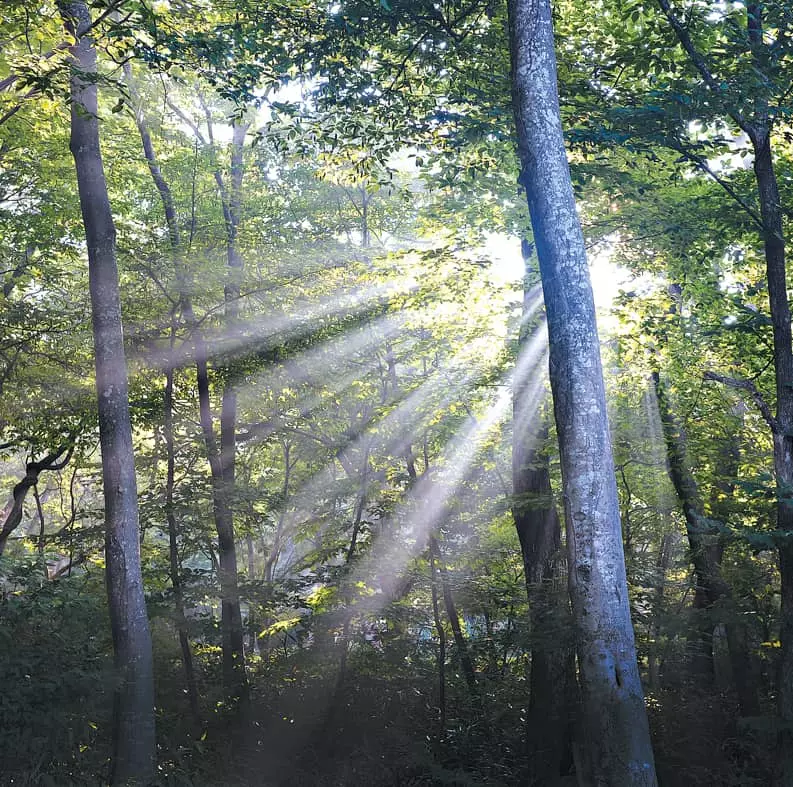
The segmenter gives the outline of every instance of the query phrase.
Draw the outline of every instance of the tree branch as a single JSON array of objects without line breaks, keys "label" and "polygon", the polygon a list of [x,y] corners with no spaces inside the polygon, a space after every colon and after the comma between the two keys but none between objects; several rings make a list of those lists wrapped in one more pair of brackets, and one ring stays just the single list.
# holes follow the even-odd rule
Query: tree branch
[{"label": "tree branch", "polygon": [[745,379],[733,378],[710,371],[704,374],[703,379],[707,381],[716,381],[733,388],[748,392],[755,405],[766,422],[774,434],[780,433],[781,429],[781,425],[774,416],[769,406],[753,382]]},{"label": "tree branch", "polygon": [[719,176],[710,166],[705,158],[685,149],[682,145],[672,147],[685,158],[696,165],[706,174],[710,177],[748,214],[761,231],[765,229],[760,215],[735,191],[730,184]]},{"label": "tree branch", "polygon": [[[721,94],[721,86],[712,73],[705,59],[695,46],[687,29],[673,11],[668,0],[658,0],[659,5],[674,31],[682,47],[689,56],[692,63],[703,79],[707,87],[714,93]],[[728,109],[727,113],[739,127],[751,137],[754,131],[753,127],[737,111]]]}]

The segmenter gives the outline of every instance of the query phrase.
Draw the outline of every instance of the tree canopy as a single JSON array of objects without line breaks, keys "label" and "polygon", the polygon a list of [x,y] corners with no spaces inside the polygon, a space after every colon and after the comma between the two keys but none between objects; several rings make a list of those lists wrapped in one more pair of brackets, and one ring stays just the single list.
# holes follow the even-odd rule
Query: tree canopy
[{"label": "tree canopy", "polygon": [[786,249],[793,181],[793,13],[787,3],[602,0],[362,0],[358,2],[175,0],[8,0],[0,11],[0,474],[8,498],[0,522],[0,783],[19,785],[340,785],[793,784],[793,352]]}]

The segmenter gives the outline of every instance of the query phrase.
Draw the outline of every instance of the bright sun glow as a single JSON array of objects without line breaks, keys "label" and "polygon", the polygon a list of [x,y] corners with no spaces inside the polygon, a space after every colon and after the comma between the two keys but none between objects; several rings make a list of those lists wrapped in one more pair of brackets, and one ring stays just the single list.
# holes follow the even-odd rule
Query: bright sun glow
[{"label": "bright sun glow", "polygon": [[[606,331],[612,323],[609,313],[615,298],[619,292],[632,278],[629,272],[612,262],[614,248],[612,244],[607,244],[589,254],[590,275],[595,303],[598,314],[599,323]],[[509,283],[519,283],[523,277],[524,263],[521,252],[520,240],[502,233],[489,233],[481,249],[494,263],[491,274],[492,281],[499,286],[504,286]]]}]

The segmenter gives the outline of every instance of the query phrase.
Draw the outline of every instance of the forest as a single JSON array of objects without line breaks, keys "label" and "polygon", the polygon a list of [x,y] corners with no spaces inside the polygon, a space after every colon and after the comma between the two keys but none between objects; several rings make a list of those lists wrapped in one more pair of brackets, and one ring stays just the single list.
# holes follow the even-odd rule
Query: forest
[{"label": "forest", "polygon": [[785,241],[793,219],[793,6],[781,0],[377,0],[3,0],[0,7],[0,484],[0,784],[17,786],[510,787],[793,787],[793,336]]}]

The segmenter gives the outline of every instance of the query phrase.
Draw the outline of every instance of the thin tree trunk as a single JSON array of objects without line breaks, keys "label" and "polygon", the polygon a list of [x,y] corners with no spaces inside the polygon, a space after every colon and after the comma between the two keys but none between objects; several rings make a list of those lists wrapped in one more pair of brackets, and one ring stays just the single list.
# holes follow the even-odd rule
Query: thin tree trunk
[{"label": "thin tree trunk", "polygon": [[[361,471],[361,485],[354,504],[353,525],[352,533],[344,564],[349,567],[354,557],[361,525],[366,504],[366,481],[369,458],[369,452],[367,447],[364,466]],[[336,688],[334,695],[333,705],[334,709],[342,695],[343,688],[346,681],[349,650],[349,643],[351,627],[351,614],[349,610],[352,600],[350,593],[346,589],[345,594],[345,603],[348,608],[345,615],[342,631],[342,649]]]},{"label": "thin tree trunk", "polygon": [[34,485],[33,490],[39,521],[39,531],[37,543],[37,550],[39,559],[45,579],[48,577],[48,570],[45,558],[45,519],[41,499],[38,490],[38,486]]},{"label": "thin tree trunk", "polygon": [[117,675],[114,714],[112,784],[146,784],[154,780],[156,763],[153,670],[151,641],[141,572],[137,493],[115,248],[116,236],[108,195],[99,141],[96,53],[92,39],[87,34],[92,21],[86,3],[59,1],[59,9],[65,25],[76,42],[71,48],[71,151],[74,158],[89,260],[89,271],[105,507],[105,541],[108,596]]},{"label": "thin tree trunk", "polygon": [[[757,673],[752,655],[751,632],[746,622],[747,618],[740,606],[733,602],[730,608],[731,617],[726,624],[726,634],[733,678],[741,710],[742,716],[757,716],[761,712],[759,703]],[[717,480],[713,487],[710,508],[712,516],[718,521],[726,522],[729,514],[728,508],[735,491],[735,482],[740,464],[740,445],[736,432],[724,435],[719,446],[717,465],[715,469]],[[738,409],[742,413],[742,404]]]},{"label": "thin tree trunk", "polygon": [[655,596],[652,613],[648,651],[648,662],[649,684],[652,691],[658,691],[660,687],[660,653],[659,642],[662,629],[665,595],[666,576],[668,571],[674,539],[672,533],[666,533],[663,538],[656,563],[656,581]]},{"label": "thin tree trunk", "polygon": [[[227,698],[244,702],[247,698],[247,682],[244,659],[244,638],[238,588],[232,502],[233,497],[236,417],[236,395],[228,383],[224,388],[222,396],[220,447],[218,448],[211,398],[207,348],[193,310],[190,277],[184,261],[179,223],[171,190],[160,169],[148,127],[132,75],[131,69],[127,64],[125,72],[131,94],[136,103],[136,120],[150,173],[161,197],[176,267],[181,309],[194,345],[200,423],[212,479],[213,511],[218,539],[217,571],[220,583],[223,678]],[[242,262],[236,250],[236,236],[239,223],[239,201],[242,171],[242,146],[247,125],[242,132],[241,140],[235,124],[234,146],[232,156],[232,200],[227,196],[221,171],[217,168],[215,175],[220,191],[227,231],[229,267],[234,270],[228,281],[238,283],[226,286],[225,296],[227,309],[231,309],[231,317],[236,323],[239,295],[238,277]]]},{"label": "thin tree trunk", "polygon": [[711,681],[714,675],[713,652],[713,631],[716,623],[710,611],[714,603],[730,594],[729,589],[722,579],[720,568],[722,549],[717,528],[705,518],[697,484],[689,468],[686,456],[686,436],[681,425],[673,414],[666,389],[658,372],[653,372],[653,381],[666,449],[667,469],[683,511],[695,581],[694,603],[695,615],[693,638],[692,660],[696,674]]},{"label": "thin tree trunk", "polygon": [[[252,600],[249,600],[248,625],[248,650],[252,653],[259,653],[259,647],[258,636],[256,631],[258,622],[254,609],[254,604]],[[250,532],[246,534],[247,568],[247,578],[249,583],[255,582],[255,558],[254,539]]]},{"label": "thin tree trunk", "polygon": [[442,593],[447,616],[449,621],[462,671],[472,699],[478,704],[481,700],[479,689],[473,662],[470,654],[467,642],[463,634],[459,617],[453,597],[447,569],[445,565],[438,541],[434,536],[430,536],[430,549],[434,552],[440,577]]},{"label": "thin tree trunk", "polygon": [[549,786],[556,783],[571,762],[571,736],[570,721],[573,709],[567,706],[575,681],[575,658],[573,644],[567,633],[571,627],[569,602],[553,585],[559,574],[561,527],[553,497],[547,458],[542,452],[547,439],[548,428],[543,415],[536,415],[538,424],[528,422],[529,413],[522,413],[524,389],[516,386],[513,434],[513,482],[514,490],[513,515],[520,542],[530,609],[532,638],[529,710],[527,716],[527,737],[530,771],[535,783]]},{"label": "thin tree trunk", "polygon": [[[529,707],[526,720],[527,753],[531,778],[538,784],[553,785],[569,766],[571,759],[571,728],[572,708],[567,706],[575,680],[575,657],[572,641],[567,641],[567,633],[571,626],[569,602],[553,585],[559,575],[561,530],[558,513],[554,502],[547,456],[543,453],[548,435],[548,426],[546,413],[538,413],[529,396],[532,375],[537,371],[529,369],[514,381],[512,463],[513,496],[512,513],[521,548],[531,621],[532,640]],[[537,274],[531,267],[531,245],[524,241],[522,247],[524,262],[524,320],[528,317],[528,297]],[[524,321],[519,338],[519,357],[537,326]]]},{"label": "thin tree trunk", "polygon": [[167,466],[166,475],[165,505],[169,539],[169,556],[170,576],[174,593],[177,630],[181,651],[189,702],[192,714],[197,724],[201,722],[195,673],[186,617],[178,550],[178,528],[174,508],[175,470],[175,450],[173,412],[174,369],[169,361],[166,373],[166,384],[164,394],[164,435],[166,447]]},{"label": "thin tree trunk", "polygon": [[40,460],[27,463],[25,475],[13,488],[11,500],[5,510],[2,527],[0,527],[0,556],[2,556],[9,538],[22,522],[24,510],[24,502],[30,489],[35,487],[41,473],[46,470],[55,471],[62,469],[70,460],[74,446],[64,445]]},{"label": "thin tree trunk", "polygon": [[[785,240],[782,208],[771,145],[772,115],[763,87],[758,87],[750,113],[745,115],[734,109],[727,112],[733,121],[750,139],[754,155],[754,170],[760,208],[770,312],[773,331],[773,349],[776,389],[776,415],[772,417],[768,406],[762,411],[773,433],[773,455],[777,496],[776,504],[781,592],[780,631],[781,654],[777,687],[779,724],[776,780],[786,787],[793,784],[793,536],[793,459],[793,337],[787,285]],[[695,68],[700,72],[706,86],[717,95],[722,92],[722,80],[710,72],[708,64],[694,45],[687,28],[676,15],[667,0],[658,0],[660,6]],[[762,3],[751,2],[746,5],[746,28],[751,58],[751,67],[756,74],[765,74],[767,45],[763,37],[764,11]]]},{"label": "thin tree trunk", "polygon": [[[165,506],[169,537],[169,557],[171,580],[174,593],[177,629],[190,707],[195,720],[201,722],[194,666],[188,632],[178,554],[178,528],[174,511],[175,455],[173,409],[174,368],[170,356],[167,362],[164,398],[164,426],[167,460]],[[126,63],[123,68],[128,87],[135,104],[136,121],[150,173],[161,198],[165,215],[171,249],[173,253],[182,304],[190,298],[186,282],[187,276],[182,255],[179,225],[171,190],[160,169],[140,99],[134,82],[130,64]],[[175,326],[172,326],[170,349],[173,354]]]},{"label": "thin tree trunk", "polygon": [[751,671],[745,646],[747,637],[744,628],[733,613],[732,620],[716,621],[711,610],[720,602],[732,602],[732,591],[720,572],[723,548],[717,523],[706,519],[697,484],[688,465],[685,431],[672,412],[668,394],[658,372],[654,372],[653,377],[662,427],[667,449],[667,462],[669,474],[682,506],[691,556],[696,580],[695,605],[703,614],[698,622],[696,658],[700,674],[713,678],[713,631],[717,622],[725,622],[735,682],[743,716],[753,716],[759,713],[758,699],[750,681]]},{"label": "thin tree trunk", "polygon": [[513,97],[521,170],[520,182],[526,190],[543,285],[548,323],[550,377],[560,449],[568,549],[568,576],[577,641],[582,695],[583,730],[588,749],[586,778],[599,787],[609,785],[654,787],[657,782],[631,621],[616,486],[594,306],[584,241],[573,195],[560,118],[551,10],[549,0],[509,0]]},{"label": "thin tree trunk", "polygon": [[[770,124],[759,125],[751,136],[755,157],[754,166],[764,227],[764,242],[771,318],[772,322],[777,401],[773,456],[777,491],[777,528],[780,533],[778,546],[781,587],[780,632],[781,648],[778,687],[778,709],[781,721],[778,744],[779,780],[786,787],[793,784],[793,336],[791,332],[791,315],[787,289],[785,240],[783,232],[782,209],[771,149]],[[758,6],[749,6],[760,18]]]},{"label": "thin tree trunk", "polygon": [[[227,368],[221,399],[220,434],[220,477],[218,487],[221,492],[221,505],[217,508],[216,525],[218,534],[222,613],[221,627],[223,636],[224,672],[226,683],[235,697],[245,700],[247,696],[244,655],[244,638],[238,586],[233,504],[235,494],[237,395],[232,373]],[[241,217],[241,204],[243,169],[243,146],[249,124],[235,121],[233,127],[231,162],[231,188],[224,209],[227,234],[227,282],[225,288],[225,306],[226,328],[232,335],[239,330],[240,302],[243,261],[237,247],[237,238]]]},{"label": "thin tree trunk", "polygon": [[438,581],[434,550],[430,548],[429,553],[429,560],[431,584],[431,593],[434,624],[438,635],[438,650],[437,659],[438,681],[438,697],[440,734],[438,739],[442,742],[445,738],[446,726],[446,678],[445,674],[446,660],[446,632],[440,615]]}]

